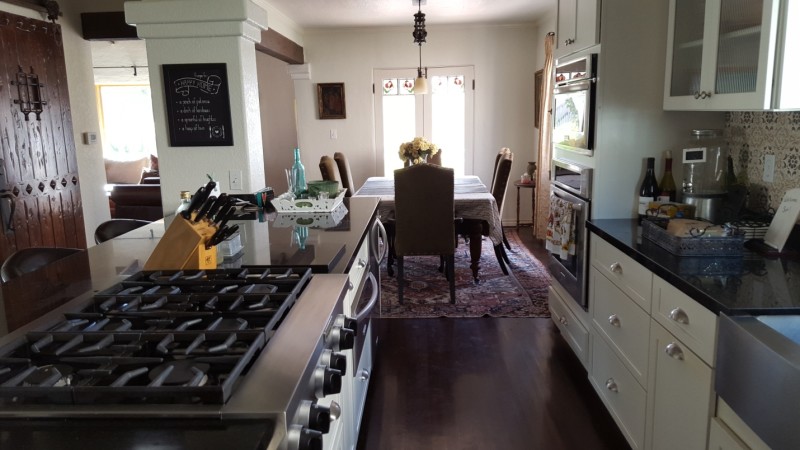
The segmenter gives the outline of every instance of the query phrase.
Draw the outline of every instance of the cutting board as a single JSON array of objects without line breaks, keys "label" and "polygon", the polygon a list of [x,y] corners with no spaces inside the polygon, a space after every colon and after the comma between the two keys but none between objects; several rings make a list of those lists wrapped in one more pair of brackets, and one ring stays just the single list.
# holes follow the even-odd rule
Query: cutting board
[{"label": "cutting board", "polygon": [[786,192],[764,238],[764,243],[776,249],[781,252],[795,224],[800,216],[800,188],[794,188]]}]

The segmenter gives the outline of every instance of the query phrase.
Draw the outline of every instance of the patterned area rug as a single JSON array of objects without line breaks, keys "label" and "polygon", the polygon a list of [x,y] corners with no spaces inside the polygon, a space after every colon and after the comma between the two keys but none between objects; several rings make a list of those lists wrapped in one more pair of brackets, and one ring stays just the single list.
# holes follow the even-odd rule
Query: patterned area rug
[{"label": "patterned area rug", "polygon": [[514,228],[506,228],[506,236],[512,248],[507,253],[510,260],[509,276],[503,275],[495,255],[491,240],[484,237],[481,256],[480,284],[474,284],[469,266],[469,246],[460,240],[455,256],[456,304],[450,304],[448,283],[443,274],[438,271],[439,257],[407,257],[405,261],[406,279],[410,281],[404,289],[404,304],[400,305],[397,300],[397,283],[395,278],[387,275],[385,263],[381,268],[381,281],[382,293],[380,313],[381,317],[401,318],[443,317],[550,317],[547,301],[547,289],[550,284],[550,276],[543,264],[525,248]]}]

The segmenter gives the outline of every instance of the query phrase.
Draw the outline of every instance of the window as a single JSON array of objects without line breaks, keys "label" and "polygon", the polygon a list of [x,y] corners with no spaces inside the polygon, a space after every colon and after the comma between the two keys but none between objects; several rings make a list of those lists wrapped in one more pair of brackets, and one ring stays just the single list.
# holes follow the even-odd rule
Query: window
[{"label": "window", "polygon": [[142,158],[157,153],[150,87],[146,85],[121,86],[117,85],[101,85],[97,88],[99,97],[104,158],[115,160],[132,160]]},{"label": "window", "polygon": [[442,165],[453,168],[456,176],[472,172],[473,91],[471,87],[474,71],[472,66],[462,67],[430,68],[428,72],[429,95],[414,95],[413,91],[416,69],[376,70],[374,74],[375,85],[376,141],[378,148],[378,167],[382,167],[384,176],[391,176],[394,170],[404,165],[398,156],[399,144],[412,140],[415,136],[425,136],[442,149]]}]

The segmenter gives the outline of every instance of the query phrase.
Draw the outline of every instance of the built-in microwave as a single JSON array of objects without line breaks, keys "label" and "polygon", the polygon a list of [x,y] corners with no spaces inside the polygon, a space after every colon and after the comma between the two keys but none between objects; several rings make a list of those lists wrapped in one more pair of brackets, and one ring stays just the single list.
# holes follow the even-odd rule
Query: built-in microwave
[{"label": "built-in microwave", "polygon": [[553,108],[553,144],[555,148],[572,151],[577,153],[592,156],[594,148],[595,91],[597,58],[597,54],[589,54],[577,58],[564,61],[560,60],[555,69],[555,78]]}]

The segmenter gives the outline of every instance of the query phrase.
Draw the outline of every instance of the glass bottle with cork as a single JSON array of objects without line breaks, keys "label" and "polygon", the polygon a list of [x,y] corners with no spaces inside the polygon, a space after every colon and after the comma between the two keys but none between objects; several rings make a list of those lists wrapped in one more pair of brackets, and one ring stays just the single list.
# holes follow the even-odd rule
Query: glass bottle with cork
[{"label": "glass bottle with cork", "polygon": [[654,171],[654,164],[655,158],[650,157],[646,159],[646,170],[644,178],[639,189],[638,209],[639,223],[645,217],[649,208],[649,203],[658,199],[660,192]]},{"label": "glass bottle with cork", "polygon": [[660,193],[658,197],[658,201],[664,203],[674,203],[677,199],[677,191],[672,172],[672,153],[668,149],[665,153],[665,164],[664,173],[659,184],[660,189]]},{"label": "glass bottle with cork", "polygon": [[291,187],[296,198],[301,198],[306,192],[307,186],[304,167],[300,159],[300,148],[294,148],[294,163],[291,169]]}]

